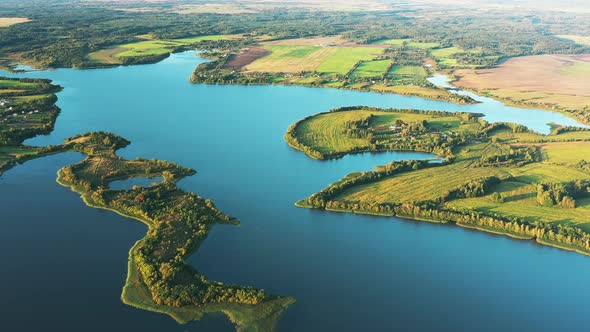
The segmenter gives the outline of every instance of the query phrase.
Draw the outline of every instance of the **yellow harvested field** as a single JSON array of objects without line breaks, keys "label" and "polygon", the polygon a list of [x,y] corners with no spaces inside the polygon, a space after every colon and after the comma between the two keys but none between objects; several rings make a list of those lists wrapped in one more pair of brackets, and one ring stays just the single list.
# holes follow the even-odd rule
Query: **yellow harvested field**
[{"label": "yellow harvested field", "polygon": [[471,180],[494,175],[501,177],[509,174],[500,168],[471,168],[458,164],[450,166],[443,166],[405,173],[376,182],[357,186],[345,191],[334,199],[335,201],[354,202],[381,203],[400,203],[409,201],[432,200],[439,198],[447,192]]},{"label": "yellow harvested field", "polygon": [[590,45],[590,36],[570,35],[557,35],[557,37],[571,41],[578,44],[585,45]]},{"label": "yellow harvested field", "polygon": [[24,23],[29,21],[31,20],[27,18],[17,17],[0,17],[0,27],[7,27],[15,24]]},{"label": "yellow harvested field", "polygon": [[473,70],[469,69],[458,70],[453,73],[459,78],[454,84],[460,87],[477,90],[496,98],[514,102],[538,106],[567,108],[572,109],[581,109],[590,104],[590,54],[583,54],[579,55],[542,55],[513,58],[494,68]]},{"label": "yellow harvested field", "polygon": [[273,53],[270,55],[257,60],[245,68],[246,71],[251,72],[282,72],[295,73],[303,71],[313,71],[317,68],[332,55],[336,52],[337,48],[329,47],[320,47],[305,56],[289,56],[289,54],[295,50],[285,46],[280,46],[282,49],[271,49]]},{"label": "yellow harvested field", "polygon": [[590,161],[590,142],[558,142],[554,143],[542,144],[542,152],[547,161],[554,163],[573,164],[577,164],[580,160]]}]

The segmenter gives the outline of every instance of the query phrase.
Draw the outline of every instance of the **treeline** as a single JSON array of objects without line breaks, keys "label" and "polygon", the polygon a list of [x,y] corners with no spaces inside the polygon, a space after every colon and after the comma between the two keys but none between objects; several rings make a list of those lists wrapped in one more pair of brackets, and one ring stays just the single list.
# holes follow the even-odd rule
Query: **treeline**
[{"label": "treeline", "polygon": [[572,209],[576,207],[576,199],[590,195],[590,181],[586,180],[579,180],[571,182],[563,183],[542,182],[537,185],[537,194],[536,198],[538,203],[543,206],[549,207],[558,206],[564,208],[568,208]]},{"label": "treeline", "polygon": [[439,202],[443,203],[447,201],[455,199],[480,197],[488,194],[493,186],[499,184],[502,180],[496,176],[490,176],[471,180],[456,188],[446,193],[439,198]]},{"label": "treeline", "polygon": [[518,147],[496,142],[492,142],[489,147],[495,150],[491,153],[482,155],[478,161],[472,164],[476,167],[500,167],[513,166],[520,167],[530,163],[542,161],[542,154],[539,148],[536,146],[531,145]]},{"label": "treeline", "polygon": [[557,135],[570,132],[581,132],[590,131],[590,128],[587,128],[575,126],[564,126],[551,123],[551,135]]},{"label": "treeline", "polygon": [[[470,209],[450,209],[435,201],[405,202],[400,204],[386,203],[345,202],[332,200],[324,201],[318,196],[312,199],[316,193],[304,202],[310,207],[342,211],[351,211],[362,213],[396,216],[404,218],[410,218],[440,223],[452,223],[462,226],[523,238],[531,239],[535,238],[538,242],[556,246],[590,255],[590,234],[577,227],[560,224],[542,222],[538,221],[530,222],[517,217],[507,217]],[[486,193],[488,187],[498,180],[490,178],[468,182],[464,188],[460,189],[461,195],[473,195],[480,196]]]}]

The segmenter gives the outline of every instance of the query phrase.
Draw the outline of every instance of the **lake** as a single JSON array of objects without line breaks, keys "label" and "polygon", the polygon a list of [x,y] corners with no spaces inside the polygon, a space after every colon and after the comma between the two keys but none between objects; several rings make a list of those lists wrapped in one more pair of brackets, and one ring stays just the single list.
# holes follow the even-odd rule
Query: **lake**
[{"label": "lake", "polygon": [[[241,220],[241,226],[216,226],[199,251],[189,261],[211,280],[260,287],[271,293],[296,297],[297,301],[279,322],[279,331],[583,331],[590,323],[590,316],[584,311],[590,303],[590,257],[508,238],[450,226],[388,218],[335,213],[295,208],[294,203],[355,170],[367,170],[394,160],[430,157],[419,153],[361,154],[328,161],[313,160],[287,146],[282,137],[289,125],[303,117],[337,107],[353,105],[480,112],[490,121],[509,121],[524,124],[540,132],[548,132],[549,121],[572,126],[576,122],[557,113],[508,107],[492,100],[473,105],[458,105],[412,97],[307,87],[194,85],[187,81],[193,69],[201,60],[192,52],[175,54],[158,64],[90,70],[62,69],[9,76],[50,78],[65,88],[59,95],[58,105],[63,109],[52,134],[31,139],[26,143],[40,145],[55,144],[74,134],[97,130],[112,131],[132,141],[131,145],[120,152],[122,156],[166,159],[196,169],[199,173],[180,182],[182,188],[212,199],[222,211]],[[125,278],[128,249],[147,231],[144,225],[109,212],[86,207],[78,195],[55,183],[57,169],[82,159],[80,154],[70,153],[30,161],[0,176],[0,208],[4,210],[0,238],[0,259],[4,265],[0,277],[2,327],[6,330],[113,331],[234,331],[231,323],[222,316],[211,316],[189,325],[177,325],[170,317],[126,307],[119,299]]]}]

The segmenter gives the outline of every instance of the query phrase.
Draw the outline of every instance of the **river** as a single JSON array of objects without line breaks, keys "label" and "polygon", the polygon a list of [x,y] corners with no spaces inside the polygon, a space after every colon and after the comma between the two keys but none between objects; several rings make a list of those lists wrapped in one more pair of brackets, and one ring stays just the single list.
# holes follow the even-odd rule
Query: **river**
[{"label": "river", "polygon": [[[288,126],[300,118],[337,107],[353,105],[480,112],[487,120],[518,122],[546,134],[549,121],[572,126],[576,122],[557,113],[505,106],[491,99],[475,105],[458,105],[412,97],[331,89],[276,86],[234,86],[194,85],[187,81],[193,69],[201,60],[192,52],[184,52],[156,64],[91,70],[64,69],[20,74],[10,76],[51,78],[66,89],[59,93],[58,105],[63,109],[52,134],[31,139],[27,144],[42,145],[59,143],[66,137],[93,130],[114,131],[133,142],[119,154],[128,158],[140,157],[165,159],[196,169],[199,173],[180,182],[182,188],[212,199],[222,211],[241,220],[241,226],[216,226],[199,251],[190,260],[208,279],[262,288],[271,293],[296,297],[297,301],[279,322],[279,331],[581,331],[590,325],[590,316],[584,311],[590,303],[590,259],[578,254],[457,227],[379,217],[334,213],[295,208],[294,203],[354,170],[366,170],[393,160],[429,157],[418,153],[361,154],[330,161],[316,161],[288,147],[282,138]],[[65,331],[233,331],[232,325],[223,316],[213,316],[182,327],[166,316],[124,306],[119,298],[125,278],[128,249],[147,231],[143,225],[110,212],[86,207],[78,195],[55,183],[57,169],[81,159],[80,154],[70,153],[34,160],[10,170],[0,177],[0,207],[3,211],[0,254],[3,267],[0,279],[2,328],[8,331],[54,330]]]}]

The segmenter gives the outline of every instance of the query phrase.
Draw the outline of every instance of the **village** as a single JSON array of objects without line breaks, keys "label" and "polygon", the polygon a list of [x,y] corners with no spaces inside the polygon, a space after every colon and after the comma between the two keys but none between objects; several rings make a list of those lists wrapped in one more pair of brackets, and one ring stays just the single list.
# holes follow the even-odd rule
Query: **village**
[{"label": "village", "polygon": [[423,140],[427,138],[436,139],[443,139],[445,140],[450,137],[454,137],[458,134],[452,131],[440,131],[435,128],[429,128],[426,121],[419,123],[412,123],[408,124],[401,120],[397,120],[393,125],[380,125],[369,128],[370,132],[374,133],[373,137],[388,138],[391,136],[405,140],[416,141]]},{"label": "village", "polygon": [[41,115],[44,113],[51,113],[51,110],[44,112],[38,109],[30,110],[22,110],[21,109],[19,113],[19,108],[15,103],[15,106],[12,106],[12,101],[7,99],[0,99],[0,124],[7,125],[18,123],[29,122],[32,124],[42,122],[43,118]]}]

